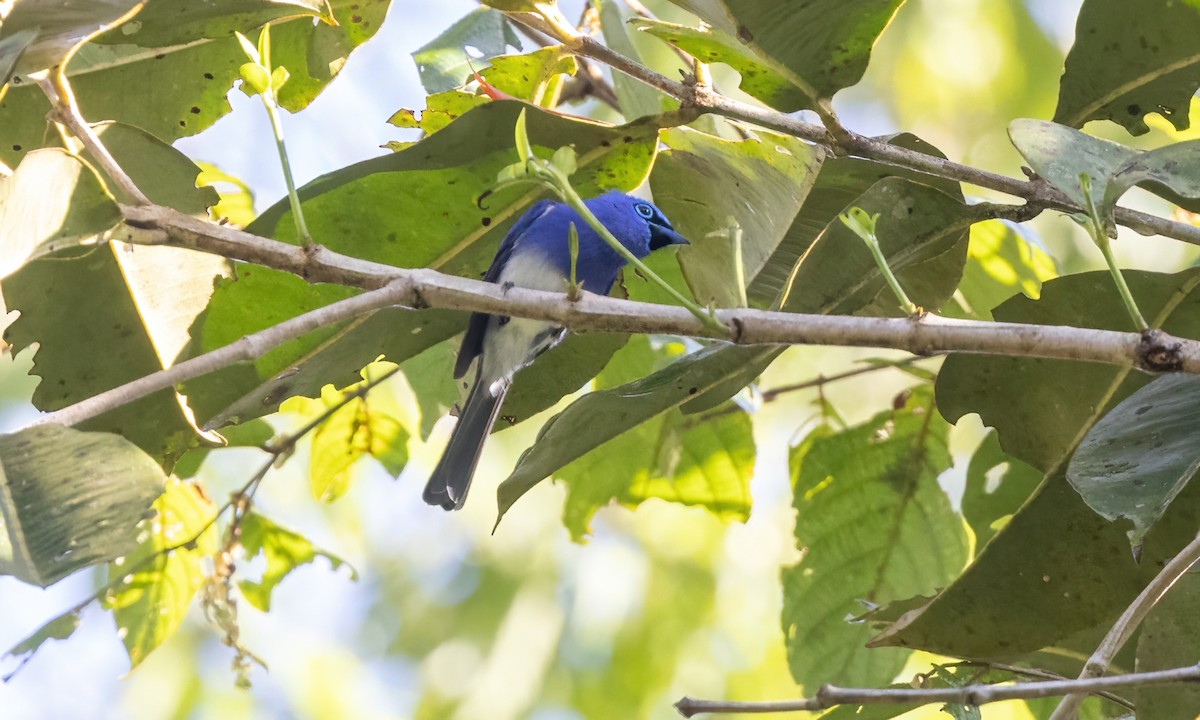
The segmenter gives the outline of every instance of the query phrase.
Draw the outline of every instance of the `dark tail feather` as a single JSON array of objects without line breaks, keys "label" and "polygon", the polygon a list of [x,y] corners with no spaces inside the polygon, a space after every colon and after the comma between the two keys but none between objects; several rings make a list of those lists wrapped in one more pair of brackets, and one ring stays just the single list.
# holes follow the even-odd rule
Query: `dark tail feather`
[{"label": "dark tail feather", "polygon": [[448,443],[423,492],[423,500],[429,504],[440,506],[446,510],[456,510],[462,508],[484,443],[495,421],[509,386],[505,382],[498,395],[493,396],[488,383],[477,377]]}]

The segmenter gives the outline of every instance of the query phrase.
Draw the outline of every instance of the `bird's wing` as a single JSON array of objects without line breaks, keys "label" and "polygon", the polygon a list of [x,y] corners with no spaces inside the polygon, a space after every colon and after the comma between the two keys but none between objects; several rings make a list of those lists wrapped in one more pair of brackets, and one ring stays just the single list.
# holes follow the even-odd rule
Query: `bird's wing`
[{"label": "bird's wing", "polygon": [[[521,238],[535,222],[551,210],[557,203],[546,198],[534,204],[510,229],[501,243],[493,260],[483,279],[487,282],[497,282],[515,247]],[[454,373],[455,379],[463,377],[468,369],[472,360],[480,354],[489,315],[484,313],[471,313],[468,324],[456,362]]]}]

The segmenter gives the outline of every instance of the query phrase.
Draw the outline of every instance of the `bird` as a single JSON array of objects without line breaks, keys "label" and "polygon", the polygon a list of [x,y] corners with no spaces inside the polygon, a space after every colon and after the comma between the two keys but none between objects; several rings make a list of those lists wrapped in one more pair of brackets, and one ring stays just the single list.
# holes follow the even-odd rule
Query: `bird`
[{"label": "bird", "polygon": [[[448,510],[459,510],[463,505],[484,444],[493,426],[515,374],[565,337],[566,331],[552,322],[479,313],[471,314],[454,369],[454,378],[461,379],[475,361],[474,382],[448,443],[423,492],[424,502]],[[531,206],[506,234],[484,278],[486,282],[552,292],[563,291],[570,276],[571,254],[568,237],[572,223],[578,234],[576,280],[588,292],[607,295],[626,261],[571,207],[558,201],[542,200]],[[656,206],[650,202],[615,190],[584,201],[585,205],[625,248],[640,259],[663,247],[689,244]]]}]

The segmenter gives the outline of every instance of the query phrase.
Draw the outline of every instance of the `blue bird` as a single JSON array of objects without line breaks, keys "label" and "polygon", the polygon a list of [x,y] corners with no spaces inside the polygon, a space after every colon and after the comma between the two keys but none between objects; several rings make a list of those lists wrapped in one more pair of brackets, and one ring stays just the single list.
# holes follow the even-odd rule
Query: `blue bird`
[{"label": "blue bird", "polygon": [[[565,330],[550,322],[474,313],[470,318],[454,370],[455,379],[463,377],[473,360],[479,357],[473,385],[448,444],[423,493],[424,501],[451,511],[462,507],[485,440],[495,421],[514,374],[564,338]],[[544,199],[533,205],[509,230],[484,278],[487,282],[553,292],[563,292],[570,273],[569,225],[573,222],[578,232],[577,280],[589,292],[607,295],[625,262],[570,206]],[[654,204],[614,191],[584,202],[594,215],[634,256],[641,258],[664,246],[688,243]]]}]

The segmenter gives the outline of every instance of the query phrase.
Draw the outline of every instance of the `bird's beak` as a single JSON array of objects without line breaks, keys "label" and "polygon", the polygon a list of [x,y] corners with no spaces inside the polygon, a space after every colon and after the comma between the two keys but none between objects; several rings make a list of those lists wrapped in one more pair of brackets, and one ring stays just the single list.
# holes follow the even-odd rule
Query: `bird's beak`
[{"label": "bird's beak", "polygon": [[688,240],[671,227],[654,223],[650,223],[650,250],[654,251],[670,245],[686,245],[690,244]]}]

